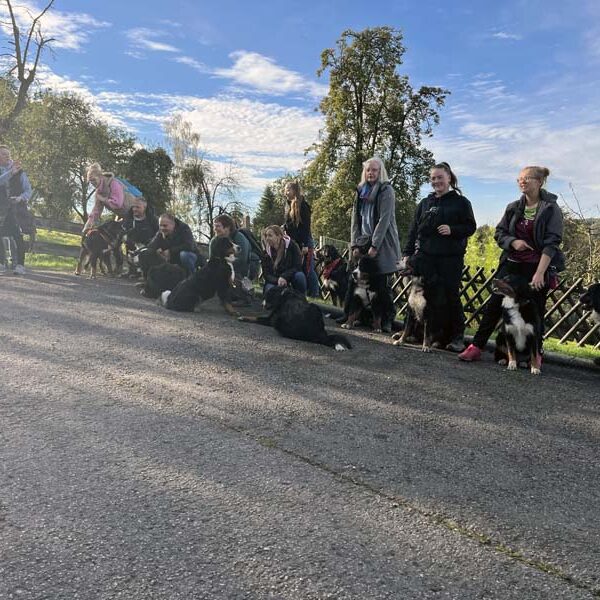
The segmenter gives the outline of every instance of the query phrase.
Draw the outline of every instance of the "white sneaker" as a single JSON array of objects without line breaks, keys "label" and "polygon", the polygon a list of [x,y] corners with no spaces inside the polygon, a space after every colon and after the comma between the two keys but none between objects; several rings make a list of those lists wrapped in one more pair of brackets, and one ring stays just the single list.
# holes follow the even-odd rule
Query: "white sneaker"
[{"label": "white sneaker", "polygon": [[26,273],[25,267],[22,265],[16,265],[13,272],[16,275],[25,275]]}]

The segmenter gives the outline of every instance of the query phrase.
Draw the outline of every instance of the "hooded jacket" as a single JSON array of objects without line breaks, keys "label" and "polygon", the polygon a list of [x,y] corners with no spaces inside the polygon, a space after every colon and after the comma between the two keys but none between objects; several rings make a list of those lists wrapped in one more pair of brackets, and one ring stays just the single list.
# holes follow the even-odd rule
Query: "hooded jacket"
[{"label": "hooded jacket", "polygon": [[169,262],[174,263],[178,263],[179,259],[179,253],[182,251],[192,252],[198,255],[198,250],[190,227],[175,217],[175,228],[172,234],[165,238],[159,230],[148,245],[148,249],[155,250],[170,250],[170,258]]},{"label": "hooded jacket", "polygon": [[[403,250],[403,255],[412,256],[416,250],[418,241],[418,250],[426,255],[439,256],[463,256],[466,250],[467,240],[476,230],[476,224],[471,204],[469,200],[454,190],[451,190],[439,198],[434,192],[421,201],[417,207],[414,219],[409,232],[407,243]],[[437,227],[443,224],[449,225],[451,231],[450,235],[442,235],[437,231]]]},{"label": "hooded jacket", "polygon": [[279,264],[275,268],[275,262],[276,252],[269,247],[261,261],[265,283],[277,284],[278,278],[282,277],[289,283],[291,282],[295,273],[302,270],[302,254],[297,244],[287,236],[283,237],[285,245],[284,254]]},{"label": "hooded jacket", "polygon": [[[564,255],[560,249],[563,233],[563,214],[557,203],[557,196],[541,188],[539,206],[534,221],[534,241],[535,249],[541,253],[549,256],[551,260],[550,264],[559,272],[565,269]],[[511,244],[516,238],[516,224],[523,217],[526,199],[524,194],[520,199],[511,203],[506,207],[505,212],[495,231],[495,239],[503,251],[500,259],[500,263],[504,262],[509,255]]]}]

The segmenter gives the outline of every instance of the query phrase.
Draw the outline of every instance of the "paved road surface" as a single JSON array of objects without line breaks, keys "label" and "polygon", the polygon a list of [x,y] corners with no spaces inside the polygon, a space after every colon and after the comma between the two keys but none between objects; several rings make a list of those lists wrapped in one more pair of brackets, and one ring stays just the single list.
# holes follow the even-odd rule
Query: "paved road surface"
[{"label": "paved road surface", "polygon": [[356,349],[346,353],[279,338],[273,330],[232,320],[211,302],[194,315],[173,314],[138,296],[130,282],[101,279],[90,281],[63,274],[35,273],[22,278],[0,277],[0,599],[321,599],[439,599],[527,599],[592,598],[600,596],[600,373],[547,365],[541,378],[505,371],[491,363],[460,364],[453,355],[394,348],[383,337],[362,332],[352,333]]}]

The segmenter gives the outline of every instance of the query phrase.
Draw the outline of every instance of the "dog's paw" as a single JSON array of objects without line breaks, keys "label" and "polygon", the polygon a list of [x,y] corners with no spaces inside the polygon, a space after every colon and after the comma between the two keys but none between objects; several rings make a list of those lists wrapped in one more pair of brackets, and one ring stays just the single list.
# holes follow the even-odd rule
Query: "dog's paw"
[{"label": "dog's paw", "polygon": [[334,347],[335,351],[344,351],[348,349],[342,344],[338,343],[336,343]]},{"label": "dog's paw", "polygon": [[532,366],[531,369],[531,374],[534,375],[541,375],[541,369]]},{"label": "dog's paw", "polygon": [[501,359],[497,361],[497,364],[501,366],[506,366],[508,363],[509,362],[505,359]]},{"label": "dog's paw", "polygon": [[516,371],[518,367],[517,362],[512,360],[508,362],[507,370],[512,371]]},{"label": "dog's paw", "polygon": [[422,352],[426,353],[430,353],[432,350],[430,346],[424,345],[422,347]]},{"label": "dog's paw", "polygon": [[376,328],[372,330],[374,333],[382,333],[383,330],[380,328]]},{"label": "dog's paw", "polygon": [[394,340],[399,340],[401,339],[403,334],[399,332],[395,332],[397,333],[392,334],[391,338]]},{"label": "dog's paw", "polygon": [[352,329],[352,325],[349,323],[347,322],[343,324],[340,326],[344,329]]}]

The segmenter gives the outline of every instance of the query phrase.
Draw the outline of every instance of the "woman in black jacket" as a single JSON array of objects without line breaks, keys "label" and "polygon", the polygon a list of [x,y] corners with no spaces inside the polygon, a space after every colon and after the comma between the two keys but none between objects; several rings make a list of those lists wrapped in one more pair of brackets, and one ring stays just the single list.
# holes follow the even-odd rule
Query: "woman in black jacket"
[{"label": "woman in black jacket", "polygon": [[263,292],[274,286],[284,286],[291,285],[300,293],[306,294],[306,278],[302,270],[302,254],[297,244],[283,232],[282,228],[276,225],[271,225],[263,231],[263,242],[265,250],[265,254],[262,259],[262,267],[265,284]]},{"label": "woman in black jacket", "polygon": [[311,209],[301,192],[300,184],[296,181],[290,181],[285,184],[284,193],[286,200],[284,230],[300,249],[302,254],[302,269],[307,280],[308,293],[312,297],[319,297],[320,293],[319,280],[315,270],[314,251],[314,243],[311,230]]},{"label": "woman in black jacket", "polygon": [[476,231],[476,224],[470,201],[460,192],[456,176],[445,161],[434,166],[430,173],[431,183],[434,191],[419,203],[409,234],[408,241],[403,250],[403,256],[407,258],[408,263],[427,272],[416,273],[436,282],[432,285],[440,286],[439,294],[432,294],[444,299],[446,319],[444,334],[447,342],[446,349],[455,352],[461,352],[464,348],[464,335],[465,319],[459,292],[464,262],[464,257],[468,238]]},{"label": "woman in black jacket", "polygon": [[[546,191],[543,187],[550,173],[546,167],[528,166],[520,172],[517,182],[522,193],[520,199],[508,205],[500,222],[496,227],[495,238],[498,244],[503,250],[496,275],[497,279],[509,274],[518,274],[526,277],[535,291],[534,297],[542,322],[539,344],[541,349],[543,337],[543,320],[549,286],[553,286],[556,272],[564,270],[564,256],[559,247],[562,241],[563,229],[563,217],[561,209],[557,204],[557,196]],[[482,351],[502,315],[502,295],[493,294],[486,307],[479,327],[470,346],[459,355],[460,359],[467,362],[480,360]]]}]

